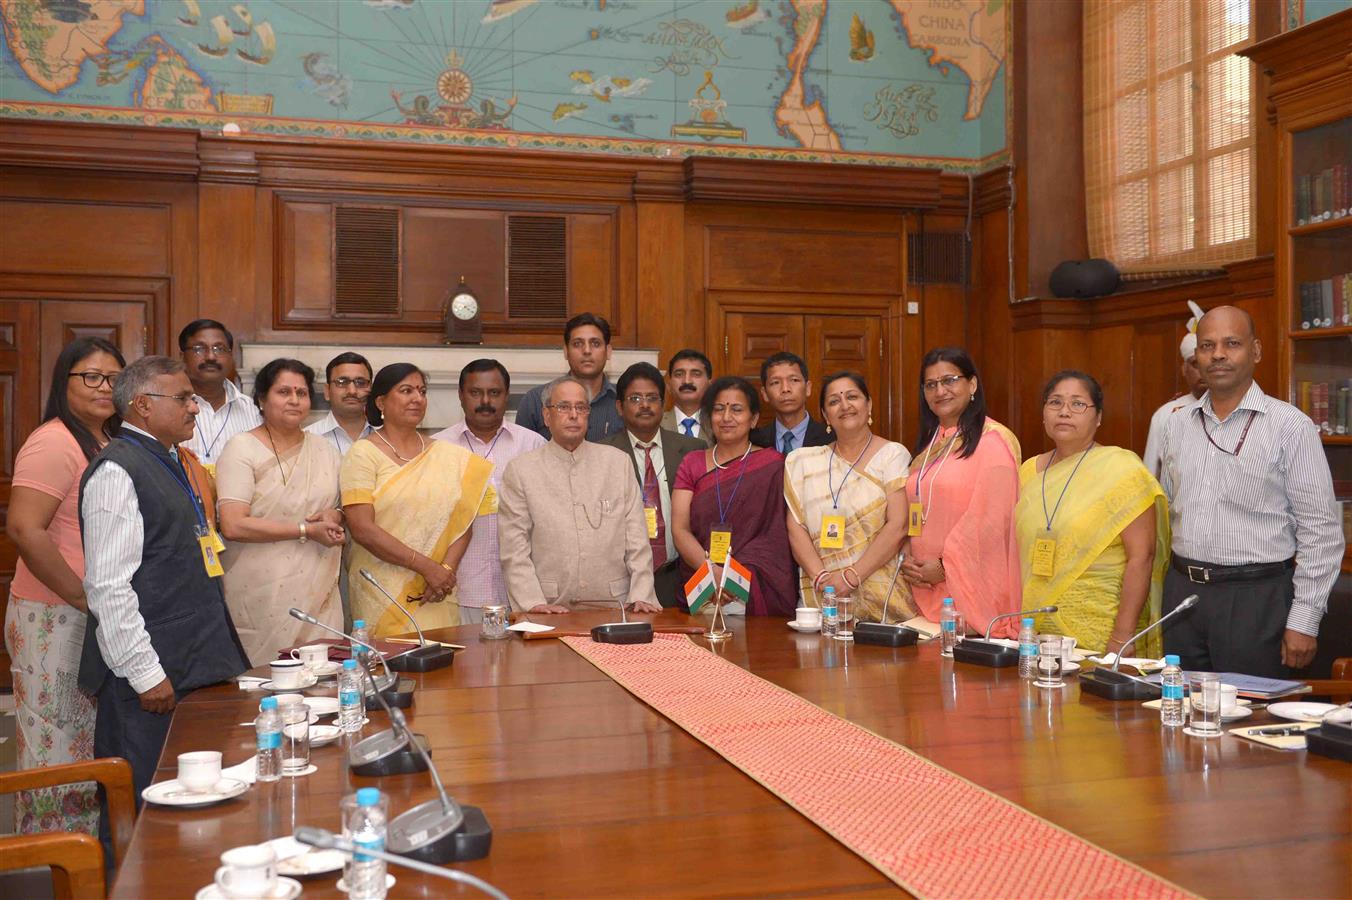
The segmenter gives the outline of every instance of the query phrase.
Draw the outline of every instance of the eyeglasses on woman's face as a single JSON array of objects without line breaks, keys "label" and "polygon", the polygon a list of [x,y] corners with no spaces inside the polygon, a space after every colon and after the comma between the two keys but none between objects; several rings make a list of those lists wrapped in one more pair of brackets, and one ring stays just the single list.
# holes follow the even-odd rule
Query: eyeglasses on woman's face
[{"label": "eyeglasses on woman's face", "polygon": [[81,378],[85,386],[92,389],[97,389],[106,383],[110,389],[114,387],[120,373],[106,373],[89,370],[91,371],[75,372],[69,373],[68,377],[72,378],[77,377]]},{"label": "eyeglasses on woman's face", "polygon": [[964,380],[964,376],[958,375],[949,375],[939,379],[933,379],[922,382],[922,387],[925,393],[930,394],[937,393],[941,388],[947,391],[954,391],[959,383]]},{"label": "eyeglasses on woman's face", "polygon": [[1082,414],[1087,410],[1093,408],[1093,404],[1078,398],[1074,398],[1066,400],[1058,396],[1053,396],[1046,401],[1045,408],[1056,412],[1060,412],[1064,409],[1068,408],[1073,414]]}]

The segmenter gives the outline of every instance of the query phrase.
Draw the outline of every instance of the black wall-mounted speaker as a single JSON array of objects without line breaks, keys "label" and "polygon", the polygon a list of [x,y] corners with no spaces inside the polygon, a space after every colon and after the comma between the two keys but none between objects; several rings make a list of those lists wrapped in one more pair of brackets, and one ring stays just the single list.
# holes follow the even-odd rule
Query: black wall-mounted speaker
[{"label": "black wall-mounted speaker", "polygon": [[1096,258],[1087,260],[1065,261],[1056,266],[1050,277],[1049,286],[1054,296],[1061,298],[1089,298],[1112,294],[1120,286],[1121,280],[1118,270],[1109,260]]}]

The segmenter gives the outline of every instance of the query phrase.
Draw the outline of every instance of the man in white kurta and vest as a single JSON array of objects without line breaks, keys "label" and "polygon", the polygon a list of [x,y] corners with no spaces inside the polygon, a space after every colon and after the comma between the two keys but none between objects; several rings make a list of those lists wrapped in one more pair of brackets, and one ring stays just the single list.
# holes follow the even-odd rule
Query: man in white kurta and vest
[{"label": "man in white kurta and vest", "polygon": [[620,602],[641,613],[661,611],[655,597],[651,554],[642,500],[629,458],[622,450],[585,441],[591,401],[587,387],[569,375],[548,384],[542,394],[544,421],[552,438],[545,446],[512,459],[504,472],[499,500],[498,530],[502,569],[513,607],[535,613],[567,613],[576,608],[612,608]]},{"label": "man in white kurta and vest", "polygon": [[[217,550],[221,546],[205,510],[198,467],[186,467],[177,446],[193,436],[197,404],[182,363],[162,356],[146,356],[126,367],[114,386],[114,405],[123,422],[119,433],[90,463],[80,483],[80,518],[86,565],[84,581],[91,621],[85,633],[79,680],[80,687],[97,698],[94,757],[124,757],[132,765],[135,802],[153,778],[177,701],[192,690],[231,679],[249,667],[226,605]],[[106,852],[111,849],[106,807],[101,830]]]}]

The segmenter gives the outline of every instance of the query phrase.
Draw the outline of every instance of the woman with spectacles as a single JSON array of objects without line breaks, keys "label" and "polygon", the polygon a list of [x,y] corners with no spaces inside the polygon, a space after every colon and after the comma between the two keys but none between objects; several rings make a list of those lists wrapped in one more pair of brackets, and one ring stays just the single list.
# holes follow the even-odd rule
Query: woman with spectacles
[{"label": "woman with spectacles", "polygon": [[[797,571],[788,542],[784,488],[784,458],[776,449],[754,447],[749,435],[760,413],[759,393],[746,379],[730,375],[714,381],[704,394],[703,413],[712,426],[715,445],[707,451],[687,453],[678,470],[672,494],[674,544],[681,558],[680,579],[683,585],[708,557],[717,583],[721,583],[723,566],[729,546],[734,559],[752,573],[750,598],[745,614],[792,617],[797,603]],[[726,611],[734,615],[742,610],[736,605]]]},{"label": "woman with spectacles", "polygon": [[[1022,565],[1024,609],[1056,604],[1058,612],[1037,616],[1038,630],[1075,637],[1080,648],[1133,655],[1138,648],[1123,643],[1159,616],[1169,541],[1166,494],[1136,454],[1124,448],[1100,445],[1094,440],[1103,415],[1103,392],[1095,378],[1082,372],[1067,369],[1051,377],[1042,394],[1044,429],[1054,448],[1024,463],[1019,471],[1020,497],[1014,513]],[[1157,632],[1145,637],[1144,655],[1158,656],[1160,639]]]},{"label": "woman with spectacles", "polygon": [[[1013,528],[1013,512],[1018,493],[1019,443],[1011,431],[987,416],[985,397],[973,362],[966,351],[953,346],[931,350],[922,361],[920,429],[907,483],[907,540],[902,568],[922,616],[937,623],[944,598],[951,597],[969,628],[982,634],[995,617],[1020,610],[1021,599],[1018,549]],[[1016,636],[1018,624],[1011,618],[996,623],[992,636]]]},{"label": "woman with spectacles", "polygon": [[[16,707],[17,757],[20,770],[92,759],[95,711],[92,699],[75,687],[88,609],[82,583],[84,564],[78,509],[79,483],[88,463],[121,427],[112,400],[112,388],[125,363],[117,347],[102,338],[85,337],[69,343],[56,359],[42,424],[27,437],[15,460],[6,531],[19,552],[5,617],[5,644],[10,657]],[[99,807],[93,783],[17,792],[15,810],[17,832],[81,831],[96,835]]]},{"label": "woman with spectacles", "polygon": [[232,437],[220,456],[215,477],[221,533],[231,544],[230,552],[222,555],[225,597],[250,664],[256,667],[276,658],[278,650],[331,635],[290,617],[289,608],[297,607],[335,629],[344,624],[338,580],[345,532],[338,504],[338,477],[341,455],[325,438],[301,430],[310,411],[315,372],[300,360],[282,358],[266,363],[255,378],[253,397],[261,411],[262,425]]},{"label": "woman with spectacles", "polygon": [[408,622],[361,573],[366,569],[424,629],[460,625],[456,591],[456,570],[470,542],[472,522],[478,513],[496,512],[497,498],[490,485],[491,463],[462,446],[425,438],[419,430],[427,409],[426,375],[413,364],[397,363],[383,367],[374,378],[367,400],[367,417],[374,431],[354,444],[343,459],[340,476],[342,505],[354,540],[348,568],[351,613],[354,619],[364,620],[374,637],[410,631]]}]

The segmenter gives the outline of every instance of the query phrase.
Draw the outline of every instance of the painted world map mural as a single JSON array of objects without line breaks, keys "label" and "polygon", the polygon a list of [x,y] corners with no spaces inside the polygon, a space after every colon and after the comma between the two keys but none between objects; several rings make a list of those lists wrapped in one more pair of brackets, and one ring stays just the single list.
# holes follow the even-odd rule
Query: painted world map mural
[{"label": "painted world map mural", "polygon": [[974,169],[1002,162],[1006,151],[1008,0],[0,0],[0,116],[184,127],[247,133],[676,156],[694,153]]}]

